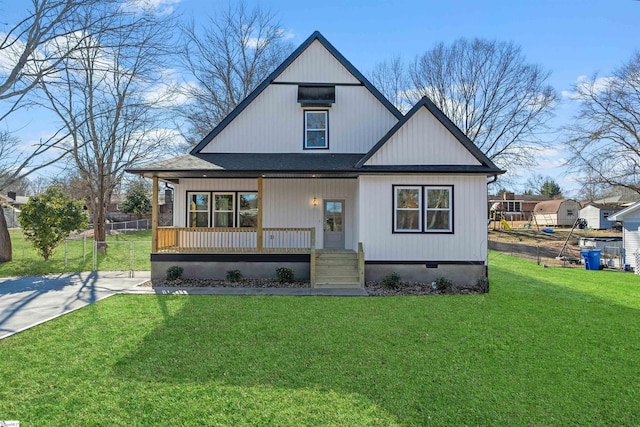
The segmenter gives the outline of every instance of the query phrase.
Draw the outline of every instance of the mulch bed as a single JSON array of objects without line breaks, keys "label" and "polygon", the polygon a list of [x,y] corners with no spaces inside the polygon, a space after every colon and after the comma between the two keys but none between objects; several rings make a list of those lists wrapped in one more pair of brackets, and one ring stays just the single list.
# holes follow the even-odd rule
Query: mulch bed
[{"label": "mulch bed", "polygon": [[[311,284],[307,281],[283,282],[273,279],[248,279],[244,278],[236,282],[232,282],[223,280],[205,279],[194,279],[183,278],[172,281],[166,280],[159,280],[147,281],[138,286],[149,287],[224,287],[239,288],[243,287],[260,288],[309,288]],[[476,288],[455,287],[445,290],[434,289],[431,284],[417,283],[401,283],[396,289],[390,289],[383,286],[381,282],[369,281],[365,283],[365,289],[370,296],[417,296],[451,294],[477,294],[482,293],[480,289]]]}]

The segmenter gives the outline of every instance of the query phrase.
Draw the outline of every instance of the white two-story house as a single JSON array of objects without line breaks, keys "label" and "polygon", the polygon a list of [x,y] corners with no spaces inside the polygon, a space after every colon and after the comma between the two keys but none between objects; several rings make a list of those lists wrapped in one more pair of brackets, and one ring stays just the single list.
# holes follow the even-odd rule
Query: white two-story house
[{"label": "white two-story house", "polygon": [[430,282],[441,276],[470,286],[487,277],[487,182],[502,173],[428,98],[423,98],[404,116],[373,85],[318,32],[314,33],[188,154],[146,165],[128,171],[153,179],[156,189],[159,181],[171,182],[174,188],[174,227],[153,227],[152,278],[164,277],[169,266],[182,265],[186,277],[224,278],[227,270],[238,269],[246,277],[274,277],[276,267],[291,267],[298,278],[310,278],[313,286],[362,286],[365,280],[377,280],[395,270],[403,281]]}]

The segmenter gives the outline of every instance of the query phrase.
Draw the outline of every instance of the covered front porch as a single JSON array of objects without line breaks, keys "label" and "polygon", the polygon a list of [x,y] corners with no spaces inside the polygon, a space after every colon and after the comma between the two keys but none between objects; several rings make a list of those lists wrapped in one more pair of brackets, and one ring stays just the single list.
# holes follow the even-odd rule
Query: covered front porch
[{"label": "covered front porch", "polygon": [[[254,180],[204,179],[180,179],[180,183],[174,182],[174,227],[158,227],[158,177],[153,177],[152,254],[152,275],[161,278],[170,265],[182,265],[187,276],[223,278],[226,271],[239,269],[245,277],[272,277],[277,267],[288,267],[296,271],[296,278],[309,279],[313,287],[364,287],[364,252],[362,246],[352,242],[355,236],[353,221],[355,205],[352,195],[355,187],[355,180],[273,180],[258,177]],[[228,212],[216,205],[219,200],[227,203]],[[193,207],[196,194],[204,207]],[[219,227],[219,221],[227,221],[232,227]],[[252,206],[245,206],[248,199]],[[288,222],[295,226],[283,226]],[[236,206],[235,211],[228,206]]]}]

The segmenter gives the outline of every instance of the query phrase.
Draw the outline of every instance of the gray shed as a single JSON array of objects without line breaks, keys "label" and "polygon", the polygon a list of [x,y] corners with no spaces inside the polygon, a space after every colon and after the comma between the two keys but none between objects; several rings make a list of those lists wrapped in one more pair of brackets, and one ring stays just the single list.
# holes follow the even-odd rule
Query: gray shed
[{"label": "gray shed", "polygon": [[622,210],[622,207],[615,205],[610,205],[594,203],[589,203],[580,210],[580,218],[587,220],[587,226],[593,229],[611,229],[613,225],[613,221],[609,220],[609,216]]}]

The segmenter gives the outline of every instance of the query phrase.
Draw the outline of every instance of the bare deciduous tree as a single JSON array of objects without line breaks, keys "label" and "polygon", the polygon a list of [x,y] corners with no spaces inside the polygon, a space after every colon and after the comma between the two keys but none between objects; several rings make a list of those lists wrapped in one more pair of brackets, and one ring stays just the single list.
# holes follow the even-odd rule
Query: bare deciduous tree
[{"label": "bare deciduous tree", "polygon": [[[540,136],[545,129],[545,123],[551,116],[556,94],[552,87],[546,83],[549,74],[539,66],[527,63],[520,48],[511,43],[475,39],[471,40],[460,39],[449,45],[439,44],[419,57],[407,68],[407,88],[398,96],[396,87],[402,88],[402,79],[398,79],[396,70],[400,69],[395,60],[383,67],[391,80],[390,91],[384,94],[392,99],[399,96],[415,104],[422,96],[427,96],[491,159],[500,166],[507,168],[529,165],[533,161],[536,149],[545,145]],[[374,74],[374,80],[384,88],[384,84]]]},{"label": "bare deciduous tree", "polygon": [[[56,131],[51,137],[32,146],[29,151],[19,151],[15,149],[19,142],[9,134],[7,117],[19,108],[25,105],[29,97],[43,80],[56,74],[61,64],[68,55],[75,50],[86,37],[90,37],[96,27],[101,28],[100,21],[105,16],[97,16],[97,21],[78,18],[99,4],[107,4],[112,0],[32,0],[24,15],[18,22],[9,24],[7,32],[0,32],[0,124],[4,129],[0,130],[0,170],[5,172],[0,180],[0,191],[12,183],[23,178],[30,173],[54,164],[65,155],[65,151],[56,149],[58,142],[66,135]],[[3,217],[0,221],[0,263],[12,260],[10,237]],[[66,43],[64,47],[57,42],[63,39],[69,39],[70,34],[74,36],[75,43]]]},{"label": "bare deciduous tree", "polygon": [[102,21],[103,29],[90,38],[83,39],[78,50],[61,62],[57,79],[43,79],[41,86],[49,102],[43,104],[57,115],[69,136],[66,142],[80,176],[89,194],[87,205],[93,216],[94,238],[101,242],[105,241],[107,208],[114,190],[120,184],[126,168],[145,160],[166,140],[167,134],[159,130],[162,117],[161,110],[156,110],[146,96],[155,83],[160,80],[163,63],[169,51],[167,36],[170,32],[171,18],[146,11],[122,12],[115,17],[109,10],[97,9],[94,13],[106,14],[111,17]]},{"label": "bare deciduous tree", "polygon": [[570,137],[567,144],[572,154],[569,163],[573,171],[581,173],[589,179],[590,183],[616,187],[624,187],[640,193],[640,51],[624,65],[615,71],[611,77],[601,78],[597,76],[580,81],[576,85],[573,97],[580,105],[580,109],[575,118],[574,122],[568,129]]},{"label": "bare deciduous tree", "polygon": [[406,66],[400,57],[396,56],[389,60],[386,60],[376,65],[371,73],[371,80],[374,86],[390,101],[402,112],[405,113],[411,108],[407,98],[409,85]]},{"label": "bare deciduous tree", "polygon": [[210,18],[206,26],[197,29],[193,23],[182,29],[186,40],[183,58],[185,66],[195,79],[197,84],[184,86],[184,94],[192,101],[179,108],[189,127],[184,138],[191,144],[198,141],[208,133],[244,99],[282,62],[292,49],[286,41],[287,36],[272,12],[263,10],[258,7],[249,10],[243,1],[221,13]]}]

